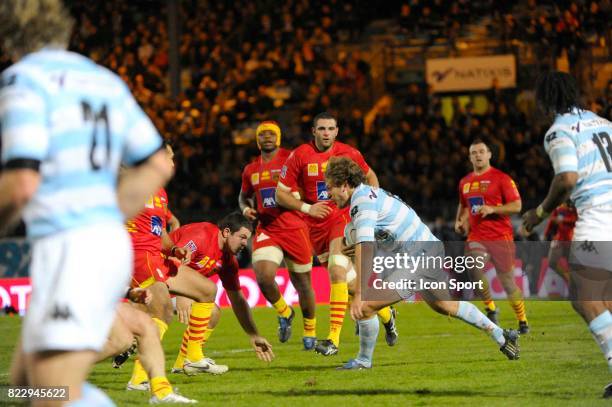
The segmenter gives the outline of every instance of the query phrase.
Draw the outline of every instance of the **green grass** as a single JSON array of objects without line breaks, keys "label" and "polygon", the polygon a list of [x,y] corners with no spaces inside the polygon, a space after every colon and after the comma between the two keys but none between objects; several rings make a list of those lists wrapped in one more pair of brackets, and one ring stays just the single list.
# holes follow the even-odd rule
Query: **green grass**
[{"label": "green grass", "polygon": [[[462,322],[435,314],[423,304],[405,304],[398,306],[400,342],[393,348],[386,346],[382,328],[371,371],[338,371],[334,368],[357,352],[358,344],[352,321],[346,320],[339,355],[327,358],[301,350],[301,318],[295,318],[294,335],[287,344],[279,344],[276,335],[276,318],[272,309],[255,309],[255,318],[262,332],[273,344],[277,359],[268,365],[256,359],[231,310],[224,308],[220,323],[207,345],[207,355],[230,367],[230,371],[222,376],[201,375],[193,377],[170,375],[170,380],[184,395],[201,400],[199,405],[266,406],[281,406],[410,405],[463,405],[467,403],[482,405],[607,405],[600,397],[602,389],[610,380],[604,360],[586,326],[566,302],[548,302],[534,301],[527,304],[532,332],[521,339],[522,354],[520,361],[508,361],[487,336]],[[120,370],[112,369],[109,362],[98,363],[89,380],[102,388],[121,406],[145,404],[149,395],[124,391],[132,366],[131,360]],[[0,345],[0,385],[6,384],[11,351],[20,327],[20,319],[13,317],[0,317],[0,330],[3,339]],[[182,327],[176,322],[168,332],[164,341],[168,369],[173,363],[182,333]],[[502,325],[515,325],[509,305],[501,302]],[[320,307],[317,311],[320,335],[327,330],[327,307]]]}]

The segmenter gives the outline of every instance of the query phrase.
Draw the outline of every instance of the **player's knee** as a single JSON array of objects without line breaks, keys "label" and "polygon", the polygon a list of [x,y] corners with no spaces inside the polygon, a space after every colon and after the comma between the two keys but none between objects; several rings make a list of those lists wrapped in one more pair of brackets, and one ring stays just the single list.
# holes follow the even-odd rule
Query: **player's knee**
[{"label": "player's knee", "polygon": [[206,279],[201,285],[198,294],[199,298],[194,299],[198,302],[212,302],[215,300],[217,293],[217,287],[215,283],[208,279]]},{"label": "player's knee", "polygon": [[208,329],[214,329],[217,325],[219,321],[221,316],[221,312],[218,306],[215,304],[212,311],[208,326]]}]

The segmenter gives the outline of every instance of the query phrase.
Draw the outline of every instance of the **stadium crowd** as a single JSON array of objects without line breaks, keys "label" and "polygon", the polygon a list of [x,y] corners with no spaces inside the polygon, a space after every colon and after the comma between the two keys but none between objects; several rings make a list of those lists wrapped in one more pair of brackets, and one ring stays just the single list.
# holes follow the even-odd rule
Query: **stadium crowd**
[{"label": "stadium crowd", "polygon": [[[492,88],[487,95],[487,112],[477,114],[472,103],[462,106],[455,100],[452,120],[443,118],[440,98],[428,92],[424,84],[412,84],[403,95],[396,95],[393,106],[380,111],[370,129],[363,125],[367,109],[360,99],[370,80],[370,65],[356,52],[332,53],[337,42],[355,41],[371,19],[400,14],[398,26],[408,34],[428,30],[436,36],[446,36],[485,15],[504,22],[503,37],[554,42],[558,48],[591,34],[604,39],[602,12],[608,6],[606,1],[563,2],[554,7],[549,2],[529,0],[526,4],[498,6],[491,1],[454,1],[450,7],[440,0],[406,2],[380,8],[357,1],[346,2],[301,0],[284,2],[281,8],[270,2],[181,2],[180,60],[182,92],[176,101],[168,96],[169,43],[164,2],[87,2],[75,0],[71,6],[79,22],[71,46],[120,74],[162,134],[175,145],[177,153],[177,173],[169,188],[171,206],[190,220],[192,213],[211,214],[218,208],[236,207],[242,167],[258,152],[254,145],[232,145],[239,130],[251,128],[257,120],[274,119],[289,106],[297,108],[299,124],[280,121],[283,126],[300,126],[302,138],[283,140],[290,148],[310,138],[309,125],[312,115],[325,110],[340,114],[341,139],[359,148],[379,175],[381,185],[399,194],[430,222],[438,215],[451,220],[457,196],[457,181],[470,170],[467,154],[468,142],[475,137],[485,137],[493,143],[494,164],[515,178],[525,202],[534,202],[546,192],[545,181],[551,170],[541,146],[542,125],[533,120],[533,105],[517,103],[518,92]],[[605,98],[589,107],[609,118],[612,87],[609,83]],[[444,13],[443,30],[437,16]]]}]

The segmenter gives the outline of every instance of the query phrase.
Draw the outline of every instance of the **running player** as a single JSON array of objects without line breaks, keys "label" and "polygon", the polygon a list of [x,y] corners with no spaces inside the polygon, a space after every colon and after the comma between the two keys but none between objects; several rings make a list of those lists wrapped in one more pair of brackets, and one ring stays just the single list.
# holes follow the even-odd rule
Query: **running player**
[{"label": "running player", "polygon": [[[610,287],[612,267],[612,184],[612,123],[590,111],[582,109],[579,102],[579,93],[574,79],[568,74],[560,72],[546,72],[539,78],[536,87],[536,101],[553,123],[544,137],[544,147],[551,160],[555,174],[546,197],[537,207],[526,212],[523,216],[523,227],[529,231],[547,217],[549,213],[569,197],[575,205],[578,214],[570,252],[570,289],[574,309],[585,321],[607,360],[608,367],[612,371],[612,315],[610,311]],[[612,382],[604,390],[604,398],[612,398]]]},{"label": "running player", "polygon": [[[327,264],[331,282],[330,301],[330,330],[326,340],[317,341],[315,351],[325,356],[337,354],[342,326],[348,302],[348,292],[346,276],[349,268],[350,260],[342,252],[342,241],[344,234],[344,228],[350,219],[347,209],[340,210],[330,199],[325,184],[324,176],[330,156],[345,156],[351,158],[360,165],[366,175],[366,183],[378,187],[378,180],[375,173],[367,164],[359,151],[336,140],[338,133],[337,119],[325,112],[314,117],[312,131],[314,140],[295,149],[289,157],[282,169],[276,192],[276,198],[279,205],[289,209],[303,212],[310,231],[310,239],[315,252],[323,264]],[[297,198],[291,191],[303,191],[303,197]]]},{"label": "running player", "polygon": [[[485,254],[494,265],[498,276],[519,322],[519,330],[522,335],[528,333],[529,329],[522,292],[514,280],[515,245],[512,225],[509,217],[521,211],[521,199],[514,181],[506,174],[490,165],[491,151],[483,140],[477,139],[470,146],[469,151],[473,172],[462,178],[459,184],[459,202],[455,226],[456,233],[467,235],[466,254],[471,255]],[[469,271],[473,280],[482,282],[483,289],[479,290],[485,304],[488,318],[497,323],[498,310],[491,296],[488,284],[480,269],[474,268]]]},{"label": "running player", "polygon": [[192,252],[191,262],[187,266],[182,265],[177,268],[171,267],[170,276],[167,281],[172,291],[184,289],[183,284],[193,284],[193,281],[180,281],[181,275],[187,272],[199,274],[200,279],[197,283],[207,295],[206,300],[192,303],[187,329],[184,333],[181,347],[173,368],[174,373],[181,369],[187,374],[195,374],[201,372],[224,373],[229,369],[224,365],[218,365],[209,358],[205,358],[202,350],[203,342],[209,338],[212,331],[207,330],[218,287],[208,278],[217,273],[230,300],[234,312],[241,326],[250,339],[251,344],[257,355],[263,361],[271,361],[274,357],[271,346],[265,338],[259,335],[248,303],[242,292],[239,280],[239,268],[235,255],[246,246],[252,232],[251,223],[240,213],[231,213],[222,219],[217,225],[206,222],[187,224],[169,235],[176,246],[187,248]]},{"label": "running player", "polygon": [[[160,136],[131,95],[126,85],[114,74],[85,57],[66,50],[72,27],[72,19],[60,0],[5,0],[0,3],[0,37],[4,48],[17,62],[2,73],[0,95],[0,130],[2,145],[0,184],[0,226],[4,228],[12,225],[23,213],[32,247],[32,261],[30,267],[33,289],[29,308],[23,324],[23,351],[29,384],[34,387],[69,386],[70,402],[86,405],[93,404],[100,394],[84,383],[97,355],[104,345],[131,273],[132,255],[128,236],[123,226],[124,217],[134,217],[148,196],[165,184],[172,174],[172,169],[165,157]],[[117,184],[118,169],[121,163],[135,167]],[[94,282],[96,290],[83,290]],[[33,405],[45,403],[39,400]]]},{"label": "running player", "polygon": [[[502,352],[511,360],[519,358],[518,332],[513,330],[504,330],[492,322],[471,303],[464,301],[451,301],[447,290],[409,289],[385,292],[386,299],[364,301],[370,295],[362,285],[362,273],[372,270],[362,270],[362,256],[373,247],[367,243],[383,242],[387,244],[399,245],[400,250],[413,256],[427,255],[444,258],[444,249],[442,243],[435,237],[412,209],[398,198],[379,188],[369,186],[365,184],[365,177],[361,168],[347,157],[331,158],[326,175],[327,187],[333,201],[341,208],[349,208],[356,231],[355,236],[355,297],[351,307],[351,315],[359,322],[360,350],[358,356],[345,364],[341,369],[359,369],[371,367],[373,353],[379,329],[376,312],[382,308],[406,299],[418,291],[430,307],[437,312],[457,318],[489,334],[495,343],[499,345]],[[443,281],[447,275],[441,268],[435,269],[401,271],[399,282],[406,280]],[[392,282],[397,275],[390,275]]]},{"label": "running player", "polygon": [[[275,280],[277,270],[284,257],[291,281],[298,293],[303,317],[303,333],[302,338],[304,349],[309,350],[314,349],[316,337],[315,300],[311,282],[312,258],[312,247],[308,238],[309,231],[300,212],[278,207],[275,196],[276,187],[282,167],[291,152],[280,147],[281,139],[281,130],[278,123],[267,121],[261,123],[256,130],[256,141],[262,155],[245,167],[242,176],[242,185],[239,197],[239,204],[243,214],[250,220],[258,220],[257,230],[253,239],[253,248],[252,261],[258,284],[264,296],[277,312],[279,324],[278,332],[279,342],[287,342],[291,335],[292,329],[291,324],[296,312],[285,301]],[[256,206],[248,203],[255,197]]]}]

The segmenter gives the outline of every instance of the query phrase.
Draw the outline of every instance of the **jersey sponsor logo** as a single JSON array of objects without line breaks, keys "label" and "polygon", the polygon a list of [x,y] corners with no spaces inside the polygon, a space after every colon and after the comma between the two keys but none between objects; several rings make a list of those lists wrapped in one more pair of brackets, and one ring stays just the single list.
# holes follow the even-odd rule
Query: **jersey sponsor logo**
[{"label": "jersey sponsor logo", "polygon": [[471,183],[471,191],[475,191],[479,190],[480,184],[478,181]]},{"label": "jersey sponsor logo", "polygon": [[319,172],[318,171],[318,164],[316,163],[309,163],[307,167],[308,176],[318,176]]},{"label": "jersey sponsor logo", "polygon": [[263,181],[270,180],[270,172],[266,170],[261,173],[261,180]]},{"label": "jersey sponsor logo", "polygon": [[274,187],[270,187],[268,188],[263,188],[260,190],[260,194],[262,205],[265,208],[272,208],[277,207],[277,205],[275,199],[275,194],[276,188]]},{"label": "jersey sponsor logo", "polygon": [[324,173],[325,173],[327,168],[328,162],[328,161],[321,163],[321,172]]},{"label": "jersey sponsor logo", "polygon": [[256,173],[251,174],[251,184],[254,185],[258,185],[259,183],[259,174],[258,172]]},{"label": "jersey sponsor logo", "polygon": [[479,210],[484,204],[484,198],[481,196],[476,196],[472,197],[469,197],[468,200],[470,207],[471,214],[477,214]]},{"label": "jersey sponsor logo", "polygon": [[156,236],[160,237],[162,233],[163,227],[163,223],[162,219],[158,216],[155,215],[151,217],[150,228],[151,233]]},{"label": "jersey sponsor logo", "polygon": [[145,208],[150,208],[148,209],[154,208],[154,197],[152,196],[150,196],[146,202],[145,204]]},{"label": "jersey sponsor logo", "polygon": [[197,251],[197,246],[193,240],[190,240],[184,247],[188,248],[190,251],[195,252]]},{"label": "jersey sponsor logo", "polygon": [[330,196],[324,181],[317,181],[316,185],[317,191],[317,200],[320,201],[325,201],[330,199]]},{"label": "jersey sponsor logo", "polygon": [[463,185],[463,193],[465,194],[469,193],[470,187],[471,184],[468,182]]}]

